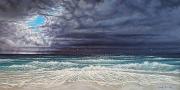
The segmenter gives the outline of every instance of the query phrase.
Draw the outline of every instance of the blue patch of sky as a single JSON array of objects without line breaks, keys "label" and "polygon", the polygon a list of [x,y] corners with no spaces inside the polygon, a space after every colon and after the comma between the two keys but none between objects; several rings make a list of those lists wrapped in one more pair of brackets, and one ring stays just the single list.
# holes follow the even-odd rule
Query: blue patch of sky
[{"label": "blue patch of sky", "polygon": [[35,31],[38,31],[38,27],[43,26],[41,25],[45,24],[45,20],[46,20],[44,16],[39,15],[37,16],[29,21],[28,21],[27,25],[28,23],[28,27],[29,27]]}]

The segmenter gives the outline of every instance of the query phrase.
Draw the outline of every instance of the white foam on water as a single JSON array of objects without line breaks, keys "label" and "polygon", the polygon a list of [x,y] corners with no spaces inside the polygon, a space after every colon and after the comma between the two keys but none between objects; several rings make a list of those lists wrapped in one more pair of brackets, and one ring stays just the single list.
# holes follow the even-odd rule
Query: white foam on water
[{"label": "white foam on water", "polygon": [[74,67],[78,65],[79,64],[68,62],[62,62],[52,61],[46,62],[34,61],[26,64],[18,65],[14,65],[8,66],[6,67],[10,70],[25,70],[23,71],[30,70],[34,70],[32,71],[41,69],[44,70],[56,70],[61,69]]},{"label": "white foam on water", "polygon": [[97,63],[101,64],[108,63],[106,64],[110,63],[108,64],[114,63],[118,63],[116,62],[121,63],[129,61],[133,61],[131,60],[120,60],[108,59],[104,59],[100,58],[98,59],[86,59],[72,60],[66,60],[68,61],[78,63],[86,63],[88,64]]},{"label": "white foam on water", "polygon": [[[179,68],[178,66],[174,65],[166,64],[158,62],[151,62],[147,61],[140,63],[125,63],[123,62],[128,62],[128,60],[118,61],[120,60],[116,60],[96,59],[98,60],[93,59],[89,59],[87,60],[76,60],[74,61],[68,60],[64,62],[58,61],[44,61],[46,62],[38,61],[33,61],[28,63],[22,64],[16,64],[8,66],[6,66],[4,67],[9,69],[7,70],[25,70],[23,71],[30,70],[35,70],[39,69],[48,70],[57,70],[66,69],[77,68],[81,68],[89,66],[96,66],[107,67],[111,69],[122,70],[130,71],[131,70],[139,71],[160,72],[176,73],[180,73]],[[121,64],[116,64],[117,62]]]},{"label": "white foam on water", "polygon": [[167,64],[165,64],[157,62],[150,62],[146,61],[142,63],[137,63],[123,64],[114,65],[113,68],[119,68],[124,69],[137,70],[152,71],[167,72],[174,71],[178,71],[178,69],[176,69],[176,66]]}]

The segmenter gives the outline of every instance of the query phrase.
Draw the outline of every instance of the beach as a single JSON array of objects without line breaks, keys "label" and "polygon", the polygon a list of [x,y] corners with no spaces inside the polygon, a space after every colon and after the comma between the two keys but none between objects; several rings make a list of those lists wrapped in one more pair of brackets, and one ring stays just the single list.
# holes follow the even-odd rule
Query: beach
[{"label": "beach", "polygon": [[[26,61],[21,61],[23,60],[18,61],[19,59],[14,61],[10,60],[9,62],[1,62],[0,83],[0,90],[180,90],[180,80],[178,68],[172,65],[168,65],[164,63],[154,63],[155,57],[152,64],[148,58],[149,62],[143,61],[143,63],[139,62],[139,64],[132,63],[123,63],[127,61],[127,60],[134,59],[134,57],[119,57],[118,56],[118,60],[103,57],[98,58],[96,57],[97,60],[91,57],[85,58],[63,58],[63,61],[58,60],[54,61],[49,61],[50,58],[45,57],[49,60],[45,62],[45,58],[39,58],[34,61],[27,61],[34,58],[28,58],[28,60],[26,56]],[[107,66],[107,63],[112,64]],[[126,61],[122,61],[123,58]],[[61,59],[62,57],[57,57]],[[169,63],[169,61],[165,61]],[[119,62],[119,64],[116,63]],[[52,58],[55,59],[57,58]]]},{"label": "beach", "polygon": [[[63,70],[44,72],[31,72],[19,74],[13,74],[15,75],[9,74],[3,74],[1,73],[0,77],[1,81],[0,90],[146,90],[179,90],[180,88],[180,81],[179,77],[175,76],[161,75],[157,75],[138,73],[125,72],[116,70],[112,70],[105,68],[101,68],[97,67],[95,68],[90,67],[83,70],[71,69],[67,70]],[[9,83],[2,83],[2,79],[4,79],[4,80]]]},{"label": "beach", "polygon": [[8,89],[0,88],[2,90],[179,90],[179,87],[176,85],[166,84],[164,85],[168,85],[163,87],[158,85],[150,86],[143,87],[139,85],[135,84],[131,84],[123,86],[124,87],[118,86],[102,86],[98,85],[95,83],[79,82],[74,83],[68,84],[50,88],[42,88],[38,87],[34,88],[35,87],[18,88],[14,88]]}]

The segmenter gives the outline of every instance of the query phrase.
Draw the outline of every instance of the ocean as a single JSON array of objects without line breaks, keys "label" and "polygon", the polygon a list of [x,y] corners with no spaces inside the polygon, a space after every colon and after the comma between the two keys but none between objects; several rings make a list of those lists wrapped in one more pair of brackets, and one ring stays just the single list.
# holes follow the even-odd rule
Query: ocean
[{"label": "ocean", "polygon": [[[78,85],[83,89],[92,90],[107,90],[111,89],[116,90],[131,90],[131,86],[136,89],[132,90],[140,90],[144,88],[150,88],[146,90],[179,90],[180,84],[180,58],[166,58],[154,56],[128,56],[124,55],[116,56],[71,56],[49,55],[38,55],[34,56],[22,55],[12,56],[0,55],[0,90],[45,90],[51,88],[50,90],[69,90],[73,89],[78,90],[82,90],[74,88],[79,88]],[[87,89],[89,84],[92,89]],[[85,82],[86,84],[82,86]]]}]

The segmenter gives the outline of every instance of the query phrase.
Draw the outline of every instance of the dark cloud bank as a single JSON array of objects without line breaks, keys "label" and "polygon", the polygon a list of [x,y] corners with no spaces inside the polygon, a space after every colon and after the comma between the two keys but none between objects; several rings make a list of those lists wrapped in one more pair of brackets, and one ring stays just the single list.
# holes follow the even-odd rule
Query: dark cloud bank
[{"label": "dark cloud bank", "polygon": [[[180,55],[180,0],[0,0],[0,53],[3,54],[29,54],[27,53],[36,54],[94,54],[92,55],[101,54],[136,54],[159,55]],[[30,30],[27,25],[23,25],[29,18],[36,15],[40,15],[46,17],[46,23],[42,26],[37,28],[42,32],[35,33]]]}]

